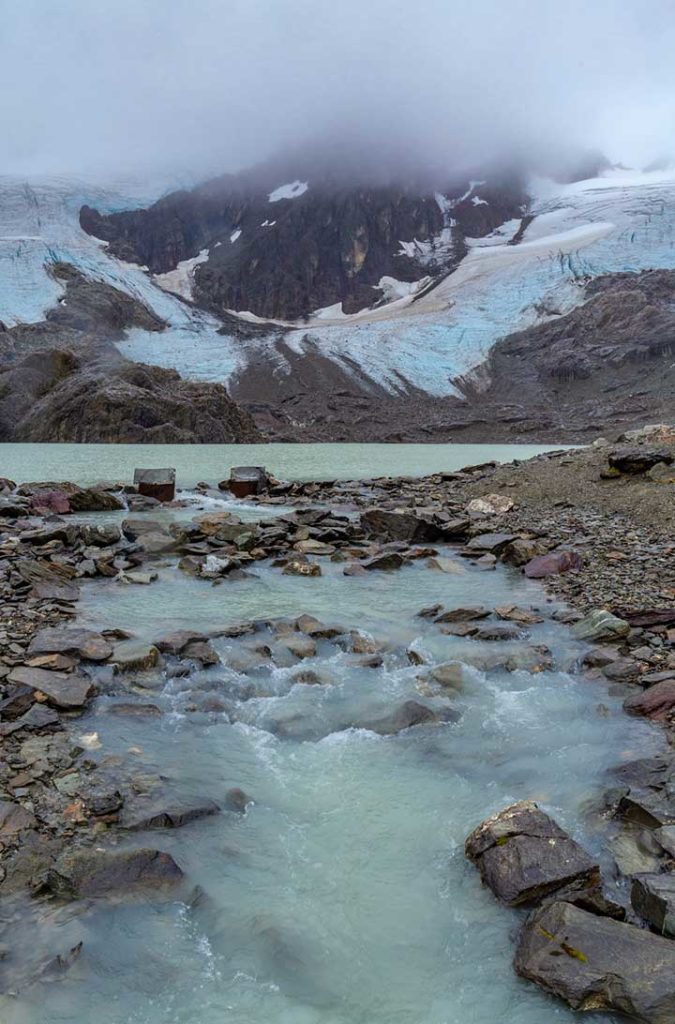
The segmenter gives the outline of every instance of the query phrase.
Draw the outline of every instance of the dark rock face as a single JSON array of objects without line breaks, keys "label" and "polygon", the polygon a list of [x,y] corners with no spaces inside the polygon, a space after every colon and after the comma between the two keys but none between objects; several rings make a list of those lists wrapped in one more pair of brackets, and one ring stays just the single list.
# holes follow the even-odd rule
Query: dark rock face
[{"label": "dark rock face", "polygon": [[[465,179],[436,185],[413,181],[400,187],[376,182],[359,186],[338,181],[325,169],[309,177],[308,189],[298,197],[269,202],[268,194],[286,181],[303,177],[303,169],[269,168],[238,176],[223,176],[189,192],[179,191],[163,198],[148,209],[104,215],[86,206],[81,209],[80,222],[85,231],[109,242],[109,251],[123,259],[148,266],[153,273],[165,272],[208,247],[209,259],[195,268],[194,301],[218,314],[228,310],[249,310],[264,318],[298,319],[319,308],[341,302],[346,313],[377,303],[384,296],[377,284],[384,275],[409,282],[453,268],[465,253],[464,236],[483,236],[505,221],[520,216],[526,197],[520,182],[513,177],[479,189],[485,203],[473,204],[470,185]],[[453,204],[451,220],[436,199],[437,191]],[[442,244],[433,244],[446,231]]]},{"label": "dark rock face", "polygon": [[[675,270],[601,276],[586,286],[586,302],[569,313],[503,338],[493,347],[486,361],[466,376],[454,381],[460,395],[436,398],[402,381],[399,394],[387,393],[378,382],[340,366],[309,346],[303,354],[295,351],[281,339],[247,366],[232,384],[233,397],[254,411],[258,424],[277,440],[347,441],[470,442],[581,442],[643,424],[646,420],[670,422],[675,414]],[[290,372],[281,378],[278,372],[280,358],[288,365]]]},{"label": "dark rock face", "polygon": [[534,803],[524,801],[508,807],[480,824],[467,839],[465,846],[466,856],[477,865],[483,880],[501,901],[510,906],[531,905],[557,890],[572,885],[582,888],[598,888],[600,884],[599,868],[582,848]]},{"label": "dark rock face", "polygon": [[576,1010],[617,1012],[647,1024],[670,1024],[675,1018],[675,943],[635,927],[586,912],[566,902],[553,902],[532,914],[523,928],[514,963],[516,973],[563,999]]}]

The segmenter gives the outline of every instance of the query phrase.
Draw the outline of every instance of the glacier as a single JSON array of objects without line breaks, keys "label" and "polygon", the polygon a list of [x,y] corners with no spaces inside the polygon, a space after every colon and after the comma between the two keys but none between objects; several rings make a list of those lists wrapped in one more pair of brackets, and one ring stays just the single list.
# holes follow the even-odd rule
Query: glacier
[{"label": "glacier", "polygon": [[[497,340],[511,332],[566,312],[583,300],[583,285],[590,277],[613,272],[675,267],[675,170],[648,173],[613,170],[597,178],[565,185],[539,179],[531,182],[531,220],[518,244],[509,244],[520,224],[511,220],[485,238],[469,240],[469,252],[457,269],[433,288],[397,288],[391,280],[387,305],[346,316],[339,307],[327,307],[303,324],[280,324],[270,329],[285,334],[286,345],[296,353],[320,352],[351,373],[355,364],[378,385],[396,394],[409,384],[438,396],[455,393],[454,379],[481,363]],[[68,261],[89,277],[105,281],[139,299],[167,322],[167,329],[159,334],[134,328],[117,346],[128,358],[176,369],[187,378],[227,383],[249,361],[265,353],[276,360],[280,374],[291,370],[274,348],[274,337],[242,339],[219,333],[220,320],[180,299],[200,254],[177,274],[153,278],[145,269],[114,258],[103,243],[81,231],[78,211],[85,202],[107,212],[145,205],[158,196],[126,183],[109,187],[63,179],[30,182],[0,176],[0,320],[7,325],[40,320],[63,294],[63,288],[45,269],[56,260]]]}]

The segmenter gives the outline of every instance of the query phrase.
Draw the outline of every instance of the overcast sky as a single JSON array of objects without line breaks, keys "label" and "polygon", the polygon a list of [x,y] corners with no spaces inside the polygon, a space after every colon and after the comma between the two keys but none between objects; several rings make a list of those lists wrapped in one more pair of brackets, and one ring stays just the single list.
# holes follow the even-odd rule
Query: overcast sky
[{"label": "overcast sky", "polygon": [[373,140],[394,141],[434,159],[491,155],[511,146],[545,148],[564,142],[602,148],[611,158],[635,164],[675,151],[675,5],[669,0],[339,0],[0,0],[0,173],[66,172],[109,176],[131,171],[151,174],[176,171],[198,176],[241,167],[310,137],[352,130]]}]

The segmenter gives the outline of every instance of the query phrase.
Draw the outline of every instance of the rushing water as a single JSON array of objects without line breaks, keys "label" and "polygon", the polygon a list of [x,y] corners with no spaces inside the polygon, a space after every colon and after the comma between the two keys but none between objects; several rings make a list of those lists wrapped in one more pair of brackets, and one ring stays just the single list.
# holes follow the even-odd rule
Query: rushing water
[{"label": "rushing water", "polygon": [[[0,1006],[2,1024],[316,1024],[543,1024],[576,1020],[573,1013],[512,974],[513,935],[520,915],[499,906],[463,856],[463,839],[481,818],[515,799],[535,798],[590,849],[601,855],[603,838],[586,810],[606,783],[602,773],[616,761],[645,753],[657,742],[648,726],[625,716],[605,685],[568,673],[581,652],[564,627],[549,620],[532,628],[528,642],[549,644],[556,656],[555,670],[535,675],[481,670],[479,659],[503,646],[446,636],[415,612],[427,604],[518,603],[553,609],[539,586],[510,569],[485,572],[461,561],[458,575],[445,575],[416,562],[400,571],[350,578],[324,557],[322,578],[290,578],[268,565],[256,566],[256,578],[214,584],[185,576],[167,562],[158,581],[146,587],[91,582],[79,602],[81,623],[97,627],[120,626],[150,640],[179,626],[211,630],[243,619],[312,613],[325,621],[367,631],[388,646],[382,668],[365,668],[328,640],[301,667],[319,672],[326,685],[293,684],[297,667],[262,666],[243,672],[232,666],[254,638],[215,640],[224,663],[179,679],[137,680],[130,694],[105,693],[76,725],[78,734],[98,733],[102,746],[92,757],[120,756],[123,774],[162,774],[171,790],[187,798],[222,800],[228,787],[241,786],[254,801],[243,816],[225,812],[172,831],[139,834],[120,843],[155,846],[171,852],[203,895],[195,904],[188,899],[22,906],[12,926],[12,944],[30,959],[39,951],[62,952],[83,940],[83,955],[60,982],[36,986]],[[388,738],[344,723],[365,721],[407,698],[462,711],[457,723],[419,727]],[[461,696],[419,694],[421,668],[410,665],[404,649],[411,644],[430,664],[457,658],[472,666]],[[110,704],[135,698],[160,704],[165,713],[159,720],[111,716]],[[223,712],[199,710],[206,697],[225,699],[232,721]],[[300,730],[299,738],[280,738],[270,730],[278,722]]]},{"label": "rushing water", "polygon": [[102,480],[131,481],[135,467],[171,466],[176,468],[179,487],[191,487],[201,480],[214,481],[227,476],[232,465],[262,464],[281,479],[362,479],[385,475],[423,475],[441,471],[453,471],[465,466],[492,460],[504,462],[514,459],[526,459],[552,448],[548,446],[496,444],[268,444],[230,445],[33,444],[8,443],[0,445],[0,475],[22,482],[30,480],[68,480],[86,486]]}]

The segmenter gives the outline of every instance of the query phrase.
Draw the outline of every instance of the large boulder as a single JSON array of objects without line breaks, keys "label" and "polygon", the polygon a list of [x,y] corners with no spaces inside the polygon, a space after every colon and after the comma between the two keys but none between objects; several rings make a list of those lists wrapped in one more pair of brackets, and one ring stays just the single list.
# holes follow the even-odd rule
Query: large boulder
[{"label": "large boulder", "polygon": [[180,884],[185,876],[170,854],[154,849],[141,848],[118,851],[98,849],[80,849],[62,855],[52,869],[48,871],[45,881],[45,890],[59,896],[75,898],[90,897],[120,896],[145,890],[154,891],[172,888]]},{"label": "large boulder", "polygon": [[671,1024],[675,1019],[675,943],[634,926],[586,912],[567,902],[550,902],[529,917],[522,931],[514,962],[515,972],[551,993],[560,997],[576,1010],[617,1012],[647,1024]]},{"label": "large boulder", "polygon": [[673,454],[666,449],[653,449],[646,447],[637,446],[622,448],[610,454],[608,458],[610,466],[622,473],[634,475],[644,473],[660,462],[669,465],[673,462]]},{"label": "large boulder", "polygon": [[362,529],[367,536],[387,541],[405,541],[411,543],[415,543],[423,541],[435,541],[441,538],[442,532],[438,525],[417,515],[414,511],[401,509],[395,510],[388,510],[380,508],[372,508],[362,513],[360,523]]},{"label": "large boulder", "polygon": [[500,900],[510,906],[534,904],[553,892],[572,885],[582,888],[598,888],[600,884],[600,868],[585,851],[551,818],[530,801],[522,801],[506,808],[482,822],[468,837],[465,844],[465,854],[479,869],[482,879]]}]

